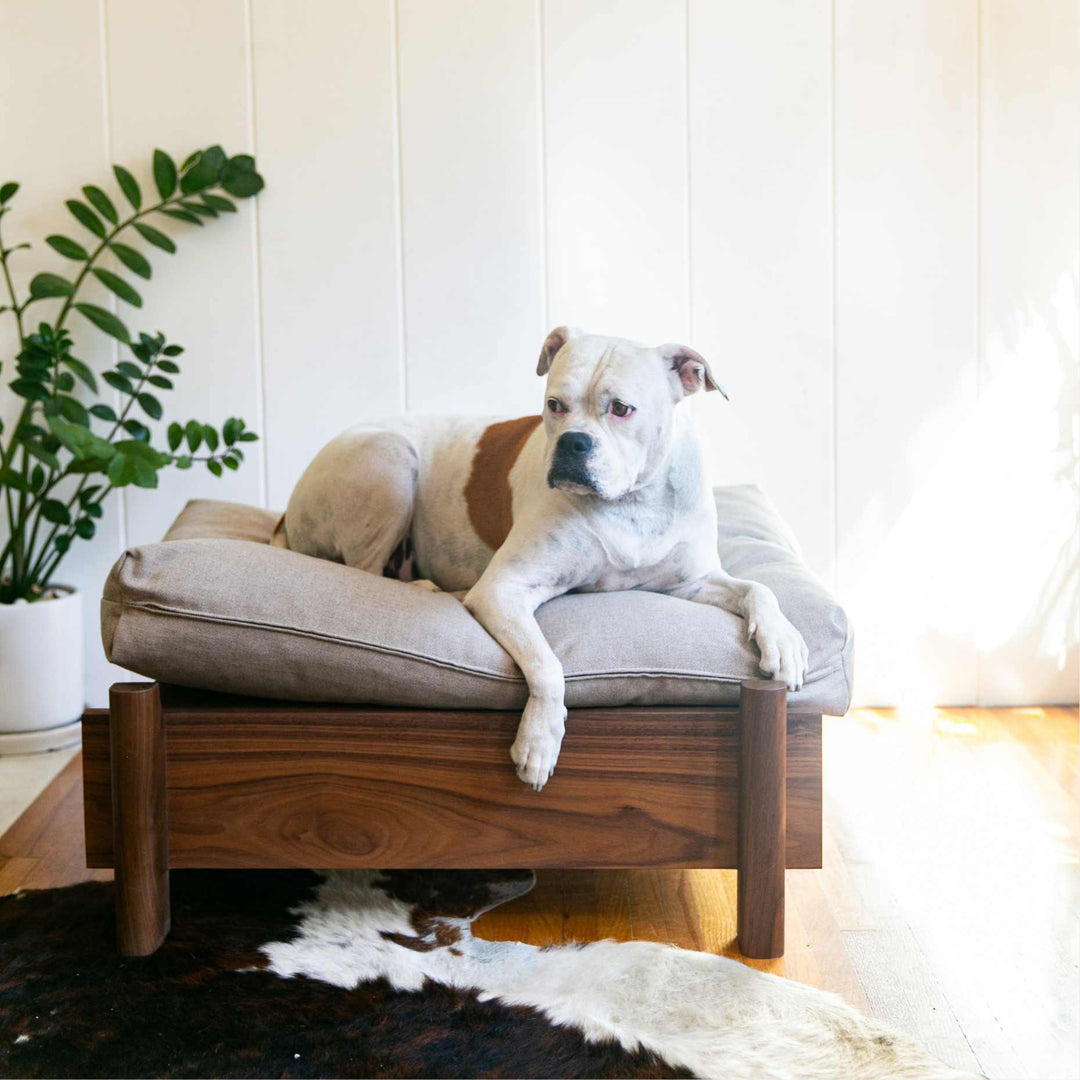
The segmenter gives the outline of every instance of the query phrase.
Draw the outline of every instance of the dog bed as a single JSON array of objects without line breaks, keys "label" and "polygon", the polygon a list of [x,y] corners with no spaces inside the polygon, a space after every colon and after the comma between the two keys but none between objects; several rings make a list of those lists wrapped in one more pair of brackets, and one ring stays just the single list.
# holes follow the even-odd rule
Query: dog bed
[{"label": "dog bed", "polygon": [[[526,703],[526,685],[511,658],[453,596],[271,546],[278,512],[213,500],[190,501],[162,541],[126,550],[108,577],[102,602],[102,635],[110,661],[160,682],[276,699],[439,708],[517,709]],[[635,591],[561,596],[540,607],[536,617],[566,672],[566,703],[571,708],[634,705],[735,705],[741,681],[758,675],[758,650],[747,639],[743,619],[719,609],[653,593]],[[804,689],[788,698],[791,709],[842,714],[850,703],[852,636],[844,610],[804,565],[791,532],[767,497],[754,485],[716,488],[719,554],[727,572],[768,585],[809,646],[810,666]]]}]

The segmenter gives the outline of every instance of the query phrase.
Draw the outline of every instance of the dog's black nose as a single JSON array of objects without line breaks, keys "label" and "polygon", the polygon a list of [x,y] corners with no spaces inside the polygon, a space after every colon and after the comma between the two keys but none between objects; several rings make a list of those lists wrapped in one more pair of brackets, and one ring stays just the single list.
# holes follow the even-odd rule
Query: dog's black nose
[{"label": "dog's black nose", "polygon": [[574,431],[568,431],[561,435],[557,443],[557,450],[576,457],[583,457],[593,448],[594,442],[593,437],[584,432]]}]

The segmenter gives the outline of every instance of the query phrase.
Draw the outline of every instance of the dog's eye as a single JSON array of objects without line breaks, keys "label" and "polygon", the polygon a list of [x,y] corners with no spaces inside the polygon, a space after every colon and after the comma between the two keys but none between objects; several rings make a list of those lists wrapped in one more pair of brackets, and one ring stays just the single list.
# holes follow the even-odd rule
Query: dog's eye
[{"label": "dog's eye", "polygon": [[547,405],[549,409],[553,414],[560,415],[566,412],[565,406],[558,399],[552,398],[548,398]]},{"label": "dog's eye", "polygon": [[622,417],[628,416],[635,411],[634,407],[616,399],[611,402],[610,410],[615,416]]}]

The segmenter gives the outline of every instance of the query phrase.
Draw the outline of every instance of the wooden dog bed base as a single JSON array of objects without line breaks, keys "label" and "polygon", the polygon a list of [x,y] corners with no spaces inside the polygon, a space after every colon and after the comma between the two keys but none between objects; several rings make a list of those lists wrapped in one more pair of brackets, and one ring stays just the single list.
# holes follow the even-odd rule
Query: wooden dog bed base
[{"label": "wooden dog bed base", "polygon": [[87,865],[115,869],[118,948],[123,955],[149,955],[169,932],[169,868],[736,868],[738,872],[738,943],[744,955],[768,959],[784,952],[784,869],[821,866],[821,716],[787,713],[785,688],[778,681],[744,681],[739,707],[627,707],[571,710],[557,771],[541,793],[518,781],[507,755],[521,715],[516,712],[422,710],[311,704],[241,698],[149,683],[117,683],[110,690],[110,710],[88,710],[82,721]]}]

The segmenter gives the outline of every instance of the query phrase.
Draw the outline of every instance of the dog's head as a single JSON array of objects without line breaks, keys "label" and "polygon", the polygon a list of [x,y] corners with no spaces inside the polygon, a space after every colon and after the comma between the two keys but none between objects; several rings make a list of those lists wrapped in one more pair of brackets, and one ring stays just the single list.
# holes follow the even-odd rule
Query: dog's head
[{"label": "dog's head", "polygon": [[699,390],[717,390],[727,395],[714,379],[705,359],[693,350],[677,343],[648,347],[618,338],[586,334],[561,326],[547,335],[538,360],[537,373],[547,378],[544,420],[547,437],[548,486],[569,492],[616,499],[644,485],[668,457],[673,437],[675,408],[683,399]]}]

